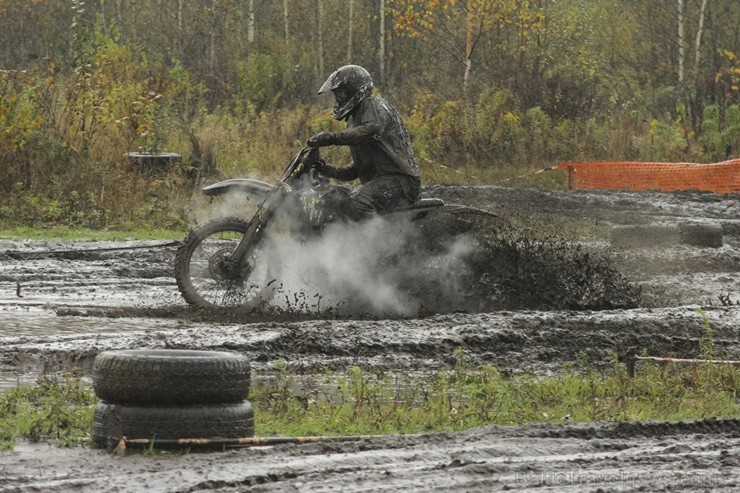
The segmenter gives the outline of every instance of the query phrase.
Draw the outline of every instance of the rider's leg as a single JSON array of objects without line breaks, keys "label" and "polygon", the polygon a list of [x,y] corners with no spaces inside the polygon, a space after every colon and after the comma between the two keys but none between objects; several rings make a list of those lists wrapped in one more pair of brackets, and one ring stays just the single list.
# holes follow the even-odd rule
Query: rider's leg
[{"label": "rider's leg", "polygon": [[360,220],[371,216],[377,212],[382,212],[403,205],[409,204],[418,198],[419,194],[418,180],[412,177],[407,177],[403,175],[385,175],[377,178],[363,185],[353,192],[348,201],[347,208],[347,216],[353,220]]}]

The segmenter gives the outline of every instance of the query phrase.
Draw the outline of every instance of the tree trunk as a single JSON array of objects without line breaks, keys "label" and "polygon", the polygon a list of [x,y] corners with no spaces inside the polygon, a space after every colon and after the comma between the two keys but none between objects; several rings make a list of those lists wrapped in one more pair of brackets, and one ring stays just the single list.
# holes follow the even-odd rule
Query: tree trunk
[{"label": "tree trunk", "polygon": [[467,0],[466,7],[467,12],[466,21],[466,42],[465,63],[465,67],[463,85],[463,90],[466,91],[468,86],[472,64],[473,38],[473,23],[474,17],[471,8],[471,0]]},{"label": "tree trunk", "polygon": [[138,18],[139,9],[136,0],[130,0],[130,15],[129,24],[131,29],[130,34],[132,41],[135,45],[138,42],[137,37],[137,26],[139,25]]},{"label": "tree trunk", "polygon": [[177,34],[178,38],[177,41],[180,54],[181,58],[185,59],[184,46],[183,23],[184,0],[178,0],[177,5]]},{"label": "tree trunk", "polygon": [[119,26],[123,26],[121,10],[121,0],[116,0],[116,19],[118,23]]},{"label": "tree trunk", "polygon": [[354,4],[354,0],[349,0],[349,7],[348,30],[348,35],[347,58],[347,63],[351,64],[352,62],[353,29]]},{"label": "tree trunk", "polygon": [[289,0],[283,0],[283,6],[284,28],[284,32],[285,42],[287,46],[290,40],[289,25]]},{"label": "tree trunk", "polygon": [[379,39],[378,56],[379,60],[378,75],[378,84],[383,84],[385,77],[385,39],[386,35],[385,18],[385,0],[380,0],[379,13]]},{"label": "tree trunk", "polygon": [[323,0],[317,0],[318,24],[318,70],[321,78],[325,75],[324,66],[323,38],[324,11]]},{"label": "tree trunk", "polygon": [[679,92],[683,109],[683,126],[684,136],[688,141],[695,123],[694,110],[692,102],[692,94],[690,93],[686,78],[685,27],[684,29],[686,11],[685,0],[677,0],[678,14],[677,12],[678,28],[677,40],[678,48],[678,80]]},{"label": "tree trunk", "polygon": [[253,43],[255,34],[255,17],[254,4],[254,0],[249,0],[248,23],[248,32],[247,39],[249,43]]},{"label": "tree trunk", "polygon": [[705,15],[708,2],[708,0],[702,0],[698,27],[696,36],[695,49],[694,70],[697,74],[699,70],[700,54],[700,49],[704,28]]},{"label": "tree trunk", "polygon": [[685,78],[685,61],[684,38],[684,4],[685,0],[677,0],[677,6],[678,10],[677,14],[678,26],[677,38],[678,54],[678,78],[679,86],[683,87]]},{"label": "tree trunk", "polygon": [[217,0],[212,0],[211,5],[211,29],[210,36],[209,59],[209,67],[210,75],[212,79],[215,77],[215,67],[216,35],[217,20],[216,15],[216,4]]}]

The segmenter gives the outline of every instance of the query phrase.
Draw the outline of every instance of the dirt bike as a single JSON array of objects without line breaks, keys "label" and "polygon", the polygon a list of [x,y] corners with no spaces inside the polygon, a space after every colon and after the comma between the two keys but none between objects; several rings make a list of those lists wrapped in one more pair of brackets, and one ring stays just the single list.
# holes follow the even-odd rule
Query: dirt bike
[{"label": "dirt bike", "polygon": [[[341,202],[350,193],[346,187],[329,184],[328,180],[317,178],[315,171],[321,161],[318,148],[305,147],[294,156],[274,185],[254,179],[230,179],[204,187],[203,192],[208,197],[222,196],[237,191],[244,193],[248,201],[255,201],[260,205],[250,220],[231,217],[213,220],[191,231],[178,249],[175,260],[175,276],[180,293],[190,305],[205,308],[240,307],[253,308],[270,299],[279,282],[276,266],[264,261],[265,234],[279,218],[287,220],[291,234],[305,238],[321,234],[326,225],[341,220]],[[445,205],[441,199],[426,198],[386,211],[386,215],[405,214],[403,221],[411,221]]]}]

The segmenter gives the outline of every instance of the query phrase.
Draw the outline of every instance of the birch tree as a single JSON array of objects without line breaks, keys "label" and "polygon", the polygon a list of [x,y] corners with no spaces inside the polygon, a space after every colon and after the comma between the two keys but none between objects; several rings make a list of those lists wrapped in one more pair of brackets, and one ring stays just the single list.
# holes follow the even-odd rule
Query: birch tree
[{"label": "birch tree", "polygon": [[[709,0],[702,0],[699,9],[693,52],[693,66],[687,68],[687,44],[686,27],[688,15],[686,4],[686,0],[677,0],[677,37],[676,42],[678,49],[678,58],[677,62],[678,68],[678,83],[686,108],[686,131],[697,124],[700,109],[697,105],[697,88],[696,79],[700,71],[701,50],[706,12]],[[690,76],[687,79],[687,70]]]},{"label": "birch tree", "polygon": [[701,45],[704,29],[704,25],[708,1],[709,0],[702,0],[701,8],[700,9],[698,27],[696,35],[695,48],[695,53],[694,66],[696,71],[698,71],[700,59]]},{"label": "birch tree", "polygon": [[[677,33],[676,44],[678,48],[678,55],[677,60],[678,72],[677,76],[679,84],[682,87],[686,84],[687,62],[686,50],[687,46],[686,25],[688,14],[686,6],[686,0],[677,0]],[[705,22],[708,0],[702,0],[699,8],[697,26],[695,35],[693,65],[689,70],[691,73],[698,74],[701,57],[701,49],[705,26]]]},{"label": "birch tree", "polygon": [[285,44],[289,46],[290,38],[289,13],[289,0],[283,0],[283,10],[284,30],[284,34]]},{"label": "birch tree", "polygon": [[678,25],[676,42],[678,49],[678,58],[677,62],[678,68],[678,80],[679,86],[683,88],[685,79],[685,54],[684,31],[684,14],[685,0],[677,0],[677,25]]},{"label": "birch tree", "polygon": [[255,38],[255,19],[254,0],[249,0],[249,5],[247,25],[248,25],[248,32],[247,37],[248,43],[253,43]]}]

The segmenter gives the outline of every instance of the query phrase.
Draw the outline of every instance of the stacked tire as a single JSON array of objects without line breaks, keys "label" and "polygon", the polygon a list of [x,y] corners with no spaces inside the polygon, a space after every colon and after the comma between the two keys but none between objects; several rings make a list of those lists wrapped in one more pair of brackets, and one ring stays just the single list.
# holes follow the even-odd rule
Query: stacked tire
[{"label": "stacked tire", "polygon": [[93,367],[93,388],[100,399],[94,413],[92,439],[95,447],[111,449],[117,446],[122,437],[128,439],[149,439],[158,449],[157,440],[170,445],[180,439],[234,439],[254,436],[254,413],[250,402],[246,400],[250,390],[251,380],[251,367],[245,355],[227,352],[183,350],[123,350],[102,352],[96,357]]}]

